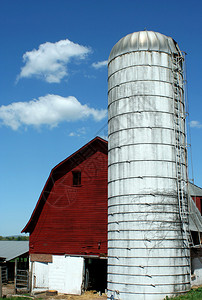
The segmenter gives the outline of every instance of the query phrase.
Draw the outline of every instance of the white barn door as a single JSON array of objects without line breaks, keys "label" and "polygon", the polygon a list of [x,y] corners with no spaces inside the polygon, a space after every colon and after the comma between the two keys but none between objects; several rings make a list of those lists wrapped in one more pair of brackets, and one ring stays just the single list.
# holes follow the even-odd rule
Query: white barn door
[{"label": "white barn door", "polygon": [[34,262],[34,273],[33,271],[34,279],[34,288],[44,288],[48,289],[49,287],[49,268],[48,263],[38,262]]}]

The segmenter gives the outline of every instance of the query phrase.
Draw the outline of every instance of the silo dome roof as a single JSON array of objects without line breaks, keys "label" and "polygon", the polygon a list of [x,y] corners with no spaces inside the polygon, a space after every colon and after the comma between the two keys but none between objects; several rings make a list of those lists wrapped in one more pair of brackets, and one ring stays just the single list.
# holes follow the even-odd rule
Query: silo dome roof
[{"label": "silo dome roof", "polygon": [[156,51],[170,53],[179,53],[179,48],[176,42],[170,37],[168,37],[160,33],[152,31],[148,31],[143,31],[136,32],[129,34],[118,41],[112,49],[109,57],[109,61],[118,56],[127,53],[135,51]]}]

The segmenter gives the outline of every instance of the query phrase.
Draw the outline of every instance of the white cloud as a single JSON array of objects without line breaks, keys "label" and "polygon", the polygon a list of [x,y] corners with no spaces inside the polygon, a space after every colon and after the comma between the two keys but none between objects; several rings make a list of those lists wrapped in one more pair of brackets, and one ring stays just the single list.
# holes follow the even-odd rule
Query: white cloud
[{"label": "white cloud", "polygon": [[23,56],[23,60],[25,64],[22,68],[20,73],[18,76],[17,80],[24,77],[26,78],[33,77],[41,78],[47,82],[52,83],[60,83],[61,79],[68,75],[67,65],[70,59],[74,57],[80,59],[84,59],[85,57],[91,50],[87,47],[74,43],[67,39],[65,40],[61,40],[55,43],[47,42],[39,46],[38,50],[34,49],[32,51],[26,52]]},{"label": "white cloud", "polygon": [[71,132],[69,135],[70,137],[77,136],[76,132]]},{"label": "white cloud", "polygon": [[28,102],[15,102],[9,105],[5,106],[4,105],[0,106],[0,120],[2,124],[10,127],[14,130],[17,130],[22,125],[29,126],[31,125],[37,127],[44,125],[51,127],[57,126],[61,122],[67,122],[76,121],[84,119],[91,117],[96,121],[102,120],[106,115],[106,110],[104,109],[100,110],[92,108],[85,104],[83,105],[73,96],[66,97],[62,97],[58,95],[54,95],[48,94],[48,95],[32,100]]},{"label": "white cloud", "polygon": [[107,66],[108,65],[108,61],[106,60],[104,61],[102,61],[94,63],[92,65],[95,69],[99,69]]},{"label": "white cloud", "polygon": [[195,128],[202,128],[202,124],[200,122],[196,121],[191,121],[190,123],[190,127]]},{"label": "white cloud", "polygon": [[78,129],[74,132],[70,132],[69,135],[71,137],[77,136],[80,137],[81,135],[85,135],[86,133],[86,129],[87,128],[83,127]]}]

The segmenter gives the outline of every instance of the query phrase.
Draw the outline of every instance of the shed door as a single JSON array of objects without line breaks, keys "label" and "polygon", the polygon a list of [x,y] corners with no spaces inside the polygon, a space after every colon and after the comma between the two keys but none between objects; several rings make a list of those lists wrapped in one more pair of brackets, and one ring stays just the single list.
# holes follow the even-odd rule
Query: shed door
[{"label": "shed door", "polygon": [[48,263],[40,262],[34,262],[34,287],[37,288],[49,288],[49,280]]}]

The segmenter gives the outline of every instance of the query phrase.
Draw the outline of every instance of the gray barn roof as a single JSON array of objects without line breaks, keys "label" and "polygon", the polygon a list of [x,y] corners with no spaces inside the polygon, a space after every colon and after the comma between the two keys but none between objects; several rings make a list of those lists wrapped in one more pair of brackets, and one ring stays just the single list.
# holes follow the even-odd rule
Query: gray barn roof
[{"label": "gray barn roof", "polygon": [[191,231],[193,231],[202,232],[202,218],[201,214],[194,201],[190,196],[190,201],[189,205],[190,209],[189,216],[189,227]]},{"label": "gray barn roof", "polygon": [[191,197],[190,196],[189,207],[189,227],[191,231],[195,231],[202,232],[202,217],[200,212],[196,205],[196,204],[194,200],[194,196],[202,197],[202,189],[199,187],[190,182],[189,183],[189,193]]},{"label": "gray barn roof", "polygon": [[202,188],[199,187],[190,182],[189,183],[189,193],[191,196],[195,196],[202,197]]},{"label": "gray barn roof", "polygon": [[9,261],[15,258],[28,252],[29,252],[29,241],[0,241],[0,257],[5,258],[6,261]]}]

